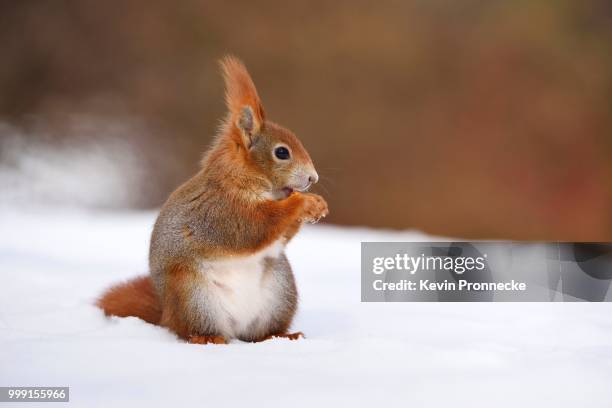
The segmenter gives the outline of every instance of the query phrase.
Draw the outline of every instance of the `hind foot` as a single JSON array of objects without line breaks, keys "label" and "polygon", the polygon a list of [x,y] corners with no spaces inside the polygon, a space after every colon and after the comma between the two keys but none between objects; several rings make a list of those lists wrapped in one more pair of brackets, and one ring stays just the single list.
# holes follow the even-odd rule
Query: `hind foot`
[{"label": "hind foot", "polygon": [[190,336],[188,340],[189,343],[194,344],[227,344],[227,342],[225,338],[221,336]]},{"label": "hind foot", "polygon": [[268,336],[261,341],[263,341],[270,340],[276,338],[286,338],[290,340],[297,340],[301,338],[305,338],[304,334],[301,332],[294,332],[296,333],[276,334]]}]

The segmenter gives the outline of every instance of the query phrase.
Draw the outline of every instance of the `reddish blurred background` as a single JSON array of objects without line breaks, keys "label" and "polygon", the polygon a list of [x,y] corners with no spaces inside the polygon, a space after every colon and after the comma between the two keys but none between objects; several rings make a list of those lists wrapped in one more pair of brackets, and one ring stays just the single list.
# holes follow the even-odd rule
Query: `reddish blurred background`
[{"label": "reddish blurred background", "polygon": [[[307,146],[323,179],[317,190],[329,200],[332,223],[397,228],[417,228],[431,233],[473,238],[612,241],[612,3],[605,1],[356,1],[310,2],[139,1],[107,2],[81,0],[0,2],[0,120],[29,143],[68,145],[117,138],[133,147],[143,179],[126,206],[158,207],[172,189],[194,172],[224,113],[222,84],[216,61],[227,52],[241,57],[250,69],[271,119],[293,129]],[[137,131],[97,132],[99,123],[132,123]],[[85,130],[74,123],[85,116],[97,124]],[[3,161],[15,159],[5,152]]]}]

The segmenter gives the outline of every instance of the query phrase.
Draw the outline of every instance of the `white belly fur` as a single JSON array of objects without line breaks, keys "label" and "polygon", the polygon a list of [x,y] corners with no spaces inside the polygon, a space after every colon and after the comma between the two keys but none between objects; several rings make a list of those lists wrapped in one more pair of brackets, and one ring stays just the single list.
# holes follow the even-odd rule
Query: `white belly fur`
[{"label": "white belly fur", "polygon": [[279,291],[283,290],[282,283],[270,273],[265,274],[265,258],[277,258],[283,251],[285,244],[279,240],[255,254],[243,257],[234,257],[215,261],[203,260],[200,266],[200,271],[205,277],[206,284],[202,295],[205,299],[201,306],[208,308],[205,312],[213,315],[217,326],[224,336],[232,338],[239,337],[249,329],[254,330],[253,325],[264,325],[278,305],[279,299]]}]

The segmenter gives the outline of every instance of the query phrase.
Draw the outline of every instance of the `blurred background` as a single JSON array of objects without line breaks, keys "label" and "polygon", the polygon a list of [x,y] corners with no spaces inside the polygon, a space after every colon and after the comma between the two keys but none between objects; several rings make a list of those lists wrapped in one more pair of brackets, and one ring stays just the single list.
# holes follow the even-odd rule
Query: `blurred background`
[{"label": "blurred background", "polygon": [[330,2],[122,1],[26,1],[0,2],[0,201],[8,203],[73,205],[109,208],[158,208],[173,189],[194,173],[224,113],[223,87],[216,60],[229,52],[243,59],[253,76],[269,118],[293,130],[307,146],[323,179],[316,190],[327,198],[331,209],[330,223],[402,229],[416,228],[429,233],[469,238],[592,241],[612,241],[612,4],[608,1],[338,1]]}]

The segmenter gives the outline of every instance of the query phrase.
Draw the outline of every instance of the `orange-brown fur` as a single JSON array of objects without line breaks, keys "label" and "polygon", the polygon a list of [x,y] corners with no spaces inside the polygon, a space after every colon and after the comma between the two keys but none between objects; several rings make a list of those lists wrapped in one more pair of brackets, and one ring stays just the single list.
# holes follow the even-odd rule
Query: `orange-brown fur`
[{"label": "orange-brown fur", "polygon": [[[201,270],[201,261],[214,266],[218,260],[245,257],[263,250],[276,242],[286,243],[297,233],[303,222],[318,220],[328,213],[326,201],[318,195],[295,191],[284,197],[286,189],[304,189],[318,178],[308,153],[293,133],[266,119],[257,91],[245,67],[235,58],[227,57],[222,64],[226,88],[227,118],[211,148],[204,157],[200,171],[171,194],[161,210],[152,234],[150,257],[151,278],[141,278],[112,288],[97,302],[107,315],[136,316],[168,328],[184,339],[197,343],[222,343],[222,329],[215,317],[197,302],[209,282]],[[289,265],[283,255],[270,261],[265,259],[266,268],[285,279],[282,307],[266,318],[266,326],[240,335],[243,340],[258,341],[277,336],[300,337],[287,334],[297,306],[297,294]],[[279,145],[290,150],[292,160],[278,160],[273,153]],[[224,285],[214,282],[220,290],[227,290]],[[309,184],[304,188],[305,179]]]},{"label": "orange-brown fur", "polygon": [[108,316],[112,315],[121,317],[134,316],[153,324],[159,324],[161,317],[161,307],[156,293],[149,276],[142,276],[124,283],[118,284],[108,289],[104,296],[98,300],[97,304]]}]

